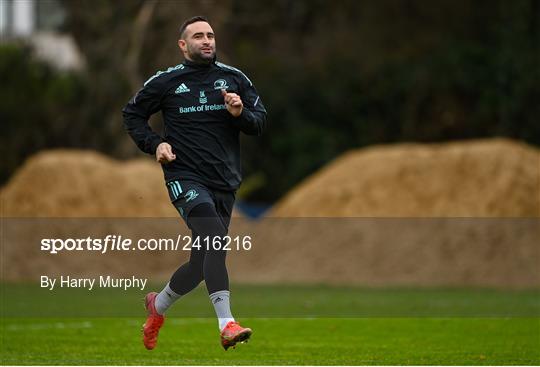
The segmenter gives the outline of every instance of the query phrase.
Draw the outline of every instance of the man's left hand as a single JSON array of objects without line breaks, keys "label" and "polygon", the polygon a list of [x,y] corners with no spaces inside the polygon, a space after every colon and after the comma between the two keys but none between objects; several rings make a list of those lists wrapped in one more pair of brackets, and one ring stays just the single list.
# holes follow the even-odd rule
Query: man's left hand
[{"label": "man's left hand", "polygon": [[240,96],[235,93],[229,93],[224,89],[221,90],[225,103],[227,109],[229,113],[235,117],[237,117],[242,113],[243,107],[243,103],[240,97]]}]

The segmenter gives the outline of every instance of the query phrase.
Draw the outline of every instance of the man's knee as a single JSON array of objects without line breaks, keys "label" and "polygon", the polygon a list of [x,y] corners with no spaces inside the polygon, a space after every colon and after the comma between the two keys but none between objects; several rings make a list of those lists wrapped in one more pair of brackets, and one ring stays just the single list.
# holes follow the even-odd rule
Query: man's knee
[{"label": "man's knee", "polygon": [[190,212],[187,219],[188,225],[192,230],[195,233],[202,237],[209,236],[226,236],[227,231],[217,213],[215,206],[210,203],[204,202],[194,207]]}]

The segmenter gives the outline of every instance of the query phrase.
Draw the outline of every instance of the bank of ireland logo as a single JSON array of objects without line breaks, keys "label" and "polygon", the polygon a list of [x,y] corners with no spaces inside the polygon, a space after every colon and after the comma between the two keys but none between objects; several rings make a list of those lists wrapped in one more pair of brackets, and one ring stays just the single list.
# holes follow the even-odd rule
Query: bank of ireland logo
[{"label": "bank of ireland logo", "polygon": [[214,82],[214,89],[219,90],[224,89],[226,90],[229,86],[227,85],[227,81],[223,79],[219,79]]},{"label": "bank of ireland logo", "polygon": [[207,103],[207,96],[206,98],[205,93],[204,91],[200,91],[200,96],[199,100],[200,104],[204,104]]},{"label": "bank of ireland logo", "polygon": [[185,200],[186,198],[186,203],[190,201],[196,199],[194,198],[198,197],[199,193],[197,193],[197,191],[193,189],[190,189],[184,196]]}]

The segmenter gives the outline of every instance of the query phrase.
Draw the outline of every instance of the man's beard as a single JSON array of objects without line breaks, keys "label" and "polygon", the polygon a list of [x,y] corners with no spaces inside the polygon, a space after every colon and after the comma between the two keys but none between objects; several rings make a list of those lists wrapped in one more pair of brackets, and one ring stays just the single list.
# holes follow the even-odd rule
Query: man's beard
[{"label": "man's beard", "polygon": [[208,64],[210,63],[214,60],[216,52],[215,53],[215,49],[210,55],[204,54],[199,50],[192,50],[188,49],[188,53],[190,57],[194,62],[204,64]]}]

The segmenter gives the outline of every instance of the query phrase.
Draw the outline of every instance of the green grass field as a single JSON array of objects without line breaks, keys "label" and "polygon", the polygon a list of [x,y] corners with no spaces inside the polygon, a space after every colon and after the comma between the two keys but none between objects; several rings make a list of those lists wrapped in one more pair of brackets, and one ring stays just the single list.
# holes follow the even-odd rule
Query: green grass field
[{"label": "green grass field", "polygon": [[535,291],[520,291],[404,289],[375,290],[371,289],[294,286],[236,286],[232,289],[234,313],[240,321],[254,330],[252,340],[226,352],[220,346],[216,323],[204,288],[199,288],[179,301],[172,310],[160,335],[158,346],[154,351],[146,351],[141,342],[140,328],[144,320],[141,299],[145,292],[108,290],[94,291],[65,290],[53,293],[40,290],[34,285],[2,284],[1,364],[126,365],[276,365],[322,365],[391,364],[440,365],[540,365],[540,294]]}]

